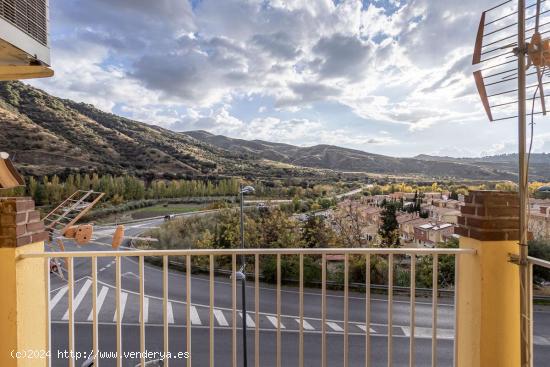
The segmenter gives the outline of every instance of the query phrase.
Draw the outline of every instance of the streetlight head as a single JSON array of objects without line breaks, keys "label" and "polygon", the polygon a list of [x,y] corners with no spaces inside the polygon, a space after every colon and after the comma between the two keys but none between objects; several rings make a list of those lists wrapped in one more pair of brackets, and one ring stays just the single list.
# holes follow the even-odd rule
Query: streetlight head
[{"label": "streetlight head", "polygon": [[255,192],[255,191],[254,187],[250,186],[246,186],[242,188],[241,191],[242,194],[250,194]]}]

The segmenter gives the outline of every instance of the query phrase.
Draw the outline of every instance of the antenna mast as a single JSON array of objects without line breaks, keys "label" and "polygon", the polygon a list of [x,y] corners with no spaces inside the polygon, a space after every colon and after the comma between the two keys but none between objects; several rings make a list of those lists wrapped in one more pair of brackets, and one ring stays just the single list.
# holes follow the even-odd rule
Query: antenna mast
[{"label": "antenna mast", "polygon": [[520,312],[521,348],[521,367],[531,367],[531,352],[529,340],[531,333],[531,318],[529,302],[530,293],[528,290],[531,286],[529,282],[529,271],[527,259],[528,255],[528,226],[527,207],[529,198],[528,195],[528,171],[526,155],[526,59],[527,50],[525,39],[525,0],[518,0],[518,39],[517,43],[518,69],[518,141],[519,175],[520,217],[520,257],[519,261],[520,271]]}]

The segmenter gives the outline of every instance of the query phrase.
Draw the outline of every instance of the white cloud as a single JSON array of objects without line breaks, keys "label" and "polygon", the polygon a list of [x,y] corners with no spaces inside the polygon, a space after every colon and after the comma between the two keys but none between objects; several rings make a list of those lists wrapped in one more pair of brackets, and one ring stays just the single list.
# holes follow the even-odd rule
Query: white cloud
[{"label": "white cloud", "polygon": [[[485,121],[474,87],[469,67],[471,51],[481,10],[491,3],[487,0],[409,0],[373,1],[366,5],[360,0],[223,0],[201,0],[194,4],[181,0],[120,0],[114,13],[110,1],[72,1],[52,3],[54,78],[33,83],[57,95],[95,104],[108,111],[118,110],[130,117],[180,130],[203,128],[219,133],[302,144],[320,143],[339,144],[368,149],[374,145],[397,149],[410,149],[397,144],[407,137],[430,130],[440,137],[445,129]],[[355,114],[356,122],[342,127],[339,121],[313,117],[319,104],[344,106]],[[371,134],[361,130],[360,123],[383,125],[387,133]],[[254,105],[253,113],[233,111],[237,103],[247,99]],[[274,101],[271,106],[254,104],[256,98]],[[238,108],[248,110],[241,102]],[[246,119],[234,116],[247,115]]]}]

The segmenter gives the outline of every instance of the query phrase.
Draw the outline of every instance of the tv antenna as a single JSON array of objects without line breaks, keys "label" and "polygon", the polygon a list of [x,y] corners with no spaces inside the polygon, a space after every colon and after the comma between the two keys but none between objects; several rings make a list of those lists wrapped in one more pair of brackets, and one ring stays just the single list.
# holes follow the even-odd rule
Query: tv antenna
[{"label": "tv antenna", "polygon": [[550,82],[545,80],[550,71],[550,1],[542,0],[507,0],[483,12],[478,29],[473,56],[474,74],[475,83],[485,111],[490,121],[518,119],[519,190],[520,202],[520,254],[518,262],[520,273],[521,367],[530,367],[532,363],[531,343],[532,335],[531,325],[532,319],[529,301],[531,287],[528,260],[528,174],[529,156],[526,151],[527,143],[527,116],[530,116],[531,134],[530,154],[533,136],[534,116],[547,114],[545,88]]}]

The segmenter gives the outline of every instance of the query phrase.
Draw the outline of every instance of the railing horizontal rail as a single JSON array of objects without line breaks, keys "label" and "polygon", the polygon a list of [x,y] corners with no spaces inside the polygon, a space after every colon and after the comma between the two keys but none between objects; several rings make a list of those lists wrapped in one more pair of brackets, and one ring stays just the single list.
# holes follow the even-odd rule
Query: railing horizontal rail
[{"label": "railing horizontal rail", "polygon": [[371,255],[386,255],[393,254],[408,255],[412,254],[419,255],[447,255],[476,254],[476,249],[443,249],[439,248],[429,249],[418,249],[414,248],[408,249],[380,248],[363,248],[359,249],[355,248],[299,249],[290,249],[287,248],[283,249],[199,249],[177,250],[144,250],[122,251],[76,251],[58,252],[28,253],[19,255],[18,259],[29,258],[43,258],[47,257],[60,258],[112,257],[166,256],[205,256],[212,255],[216,256],[239,255],[297,255],[301,254],[308,255],[320,255],[327,254],[336,255],[340,254]]},{"label": "railing horizontal rail", "polygon": [[548,261],[532,257],[528,257],[528,262],[534,265],[535,265],[550,269],[550,262]]}]

